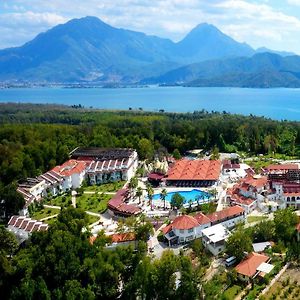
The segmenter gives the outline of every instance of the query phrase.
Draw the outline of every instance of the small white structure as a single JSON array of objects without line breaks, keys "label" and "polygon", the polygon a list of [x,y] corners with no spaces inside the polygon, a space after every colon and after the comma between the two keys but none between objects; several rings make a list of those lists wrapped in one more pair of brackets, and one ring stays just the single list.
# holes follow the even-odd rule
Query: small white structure
[{"label": "small white structure", "polygon": [[229,237],[230,233],[226,227],[221,224],[220,224],[207,228],[202,231],[202,242],[205,247],[206,248],[215,256],[219,254],[224,251],[225,247],[225,242],[228,237]]},{"label": "small white structure", "polygon": [[17,238],[20,244],[21,243],[28,239],[32,232],[37,231],[44,231],[48,229],[48,224],[46,224],[40,221],[34,220],[31,219],[24,216],[12,216],[9,221],[7,225],[8,225],[8,231],[12,232]]}]

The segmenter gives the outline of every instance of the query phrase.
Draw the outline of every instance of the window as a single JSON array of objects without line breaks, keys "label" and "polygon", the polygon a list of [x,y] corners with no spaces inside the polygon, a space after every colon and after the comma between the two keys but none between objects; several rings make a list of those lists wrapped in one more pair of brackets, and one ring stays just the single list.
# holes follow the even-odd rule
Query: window
[{"label": "window", "polygon": [[180,233],[183,234],[184,232],[184,230],[182,229],[180,229]]},{"label": "window", "polygon": [[193,228],[189,229],[188,228],[188,233],[192,233],[193,232]]}]

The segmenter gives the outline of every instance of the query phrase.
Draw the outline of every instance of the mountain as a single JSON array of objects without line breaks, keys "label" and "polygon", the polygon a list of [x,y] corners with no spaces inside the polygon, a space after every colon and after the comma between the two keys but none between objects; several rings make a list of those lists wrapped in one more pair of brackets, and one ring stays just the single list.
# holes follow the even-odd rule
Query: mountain
[{"label": "mountain", "polygon": [[293,56],[283,57],[276,54],[268,53],[260,53],[250,57],[243,57],[218,60],[213,60],[184,66],[170,71],[158,77],[143,80],[143,83],[168,84],[182,84],[188,86],[220,86],[269,88],[270,87],[300,87],[300,56]]},{"label": "mountain", "polygon": [[[44,33],[40,34],[34,39],[21,47],[8,49],[0,51],[0,78],[4,79],[9,78],[14,78],[34,80],[59,81],[67,81],[90,80],[98,79],[104,76],[113,80],[125,74],[134,74],[135,71],[145,67],[145,66],[151,69],[151,65],[160,62],[168,63],[170,49],[173,47],[173,43],[169,40],[146,35],[142,33],[121,29],[115,28],[94,17],[87,17],[80,19],[75,19],[70,21],[65,24],[57,26]],[[170,63],[174,67],[178,65],[175,63]],[[148,70],[144,70],[146,74]]]},{"label": "mountain", "polygon": [[268,48],[264,47],[261,47],[255,50],[256,53],[266,53],[266,52],[270,53],[277,54],[284,57],[287,56],[291,56],[296,55],[295,53],[286,51],[280,51],[272,50]]},{"label": "mountain", "polygon": [[250,46],[244,43],[239,43],[223,33],[219,29],[214,26],[209,24],[203,23],[195,27],[184,39],[177,43],[176,48],[176,52],[179,57],[183,57],[187,59],[192,62],[198,62],[213,59],[230,57],[239,56],[252,56],[255,52]]},{"label": "mountain", "polygon": [[[36,38],[20,47],[0,50],[0,81],[47,82],[90,82],[103,84],[110,83],[126,83],[147,82],[170,83],[182,82],[197,85],[228,85],[239,84],[244,86],[249,82],[254,85],[257,81],[267,82],[272,71],[272,78],[269,82],[276,82],[285,86],[293,81],[292,85],[297,85],[298,67],[294,73],[290,72],[298,62],[297,57],[293,59],[286,57],[291,62],[283,70],[275,66],[277,59],[280,65],[283,59],[278,56],[270,56],[266,53],[256,54],[256,52],[273,51],[263,48],[256,51],[246,44],[237,42],[214,26],[206,23],[198,25],[180,41],[176,43],[170,40],[144,34],[144,33],[112,27],[95,17],[86,17],[79,19],[74,19],[64,24],[56,26],[44,33],[39,34]],[[243,75],[244,82],[239,76]]]},{"label": "mountain", "polygon": [[86,17],[79,19],[73,19],[65,24],[59,25],[39,35],[31,41],[20,47],[0,50],[0,80],[48,81],[52,82],[101,81],[111,82],[116,81],[137,81],[144,77],[156,76],[185,64],[202,61],[208,59],[213,59],[236,56],[252,55],[254,51],[251,47],[237,42],[225,35],[214,26],[206,24],[197,25],[182,41],[175,43],[170,40],[148,35],[138,32],[113,27],[94,17]]}]

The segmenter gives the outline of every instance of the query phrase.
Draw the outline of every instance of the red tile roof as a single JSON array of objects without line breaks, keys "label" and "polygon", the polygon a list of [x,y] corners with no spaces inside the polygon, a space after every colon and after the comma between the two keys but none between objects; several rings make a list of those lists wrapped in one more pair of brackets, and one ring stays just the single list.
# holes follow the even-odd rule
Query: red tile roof
[{"label": "red tile roof", "polygon": [[29,232],[36,231],[47,230],[48,228],[48,224],[42,223],[41,221],[35,220],[30,219],[32,218],[27,218],[23,216],[12,216],[9,221],[8,224],[8,226],[12,226],[12,227],[16,228]]},{"label": "red tile roof", "polygon": [[172,227],[176,229],[182,230],[189,229],[199,226],[199,224],[197,220],[193,217],[188,215],[183,215],[174,219],[174,220],[172,223]]},{"label": "red tile roof", "polygon": [[277,170],[280,171],[295,170],[299,169],[299,168],[298,164],[278,164],[274,165],[270,165],[266,168],[268,172],[269,171],[273,171]]},{"label": "red tile roof", "polygon": [[169,170],[167,180],[218,180],[220,175],[221,165],[221,161],[211,160],[193,160],[181,159],[183,160],[176,161],[175,165]]},{"label": "red tile roof", "polygon": [[244,209],[241,207],[237,205],[235,206],[229,207],[223,210],[207,215],[207,216],[211,221],[212,222],[220,221],[224,219],[233,217],[236,215],[238,215],[244,212]]},{"label": "red tile roof", "polygon": [[130,241],[134,241],[136,238],[134,233],[132,232],[127,232],[129,233],[115,234],[114,234],[110,236],[112,240],[113,243],[118,243]]},{"label": "red tile roof", "polygon": [[249,176],[245,178],[240,180],[241,183],[243,184],[243,183],[249,186],[251,186],[257,188],[261,188],[265,186],[268,182],[268,178],[265,176],[257,176],[251,177],[253,176]]},{"label": "red tile roof", "polygon": [[263,263],[268,261],[269,259],[269,257],[265,255],[252,252],[247,258],[238,264],[235,268],[235,269],[237,272],[238,273],[244,275],[248,277],[252,277],[256,274],[257,270],[258,267]]},{"label": "red tile roof", "polygon": [[83,172],[85,170],[86,166],[86,162],[82,161],[73,160],[69,160],[60,166],[56,166],[56,167],[52,169],[52,171],[59,174],[60,175],[69,177],[70,176],[74,174],[79,174]]},{"label": "red tile roof", "polygon": [[123,214],[128,215],[136,214],[141,212],[141,209],[133,205],[128,204],[124,203],[125,200],[128,194],[128,189],[120,189],[115,195],[108,203],[108,208]]},{"label": "red tile roof", "polygon": [[211,222],[209,218],[205,215],[202,213],[197,213],[194,217],[200,225],[209,224]]}]

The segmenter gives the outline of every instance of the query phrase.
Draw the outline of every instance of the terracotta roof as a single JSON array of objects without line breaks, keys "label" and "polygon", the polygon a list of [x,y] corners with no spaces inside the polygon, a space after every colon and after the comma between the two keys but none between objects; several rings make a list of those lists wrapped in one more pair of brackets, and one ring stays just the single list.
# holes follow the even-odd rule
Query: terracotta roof
[{"label": "terracotta roof", "polygon": [[52,169],[52,171],[62,176],[70,176],[74,174],[79,174],[83,172],[85,170],[86,166],[86,162],[82,161],[73,160],[69,160],[60,166],[56,166],[56,167]]},{"label": "terracotta roof", "polygon": [[199,224],[197,220],[193,217],[188,215],[181,215],[183,216],[179,216],[174,219],[171,225],[172,225],[172,228],[185,230],[186,229],[190,229],[199,226]]},{"label": "terracotta roof", "polygon": [[170,224],[165,227],[160,230],[165,234],[166,234],[172,230],[172,225]]},{"label": "terracotta roof", "polygon": [[300,195],[300,191],[298,192],[293,192],[295,193],[291,192],[284,193],[284,196],[295,197],[299,197]]},{"label": "terracotta roof", "polygon": [[269,259],[269,257],[265,255],[252,252],[247,258],[238,264],[235,268],[235,269],[237,272],[238,273],[249,277],[253,277],[256,273],[257,272],[257,268],[263,263],[268,261]]},{"label": "terracotta roof", "polygon": [[220,221],[227,218],[233,217],[236,215],[238,215],[244,212],[244,209],[241,207],[237,205],[235,206],[229,207],[223,210],[207,215],[207,216],[211,221],[212,222]]},{"label": "terracotta roof", "polygon": [[221,165],[221,161],[211,160],[193,160],[181,159],[183,160],[176,161],[175,165],[169,170],[167,180],[218,180],[220,175]]},{"label": "terracotta roof", "polygon": [[129,233],[116,234],[110,235],[111,238],[113,243],[118,243],[130,241],[134,241],[136,238],[134,233],[132,232],[127,232]]},{"label": "terracotta roof", "polygon": [[271,165],[266,168],[268,172],[269,171],[278,170],[282,171],[289,170],[295,170],[299,169],[299,168],[298,164],[278,164],[274,165]]},{"label": "terracotta roof", "polygon": [[211,222],[209,218],[205,215],[202,213],[197,213],[194,217],[200,225],[209,224]]},{"label": "terracotta roof", "polygon": [[48,228],[48,224],[42,223],[41,221],[35,220],[30,219],[32,218],[27,218],[23,216],[12,216],[9,221],[7,226],[11,226],[15,228],[23,230],[29,232],[36,231],[47,230]]},{"label": "terracotta roof", "polygon": [[268,178],[265,176],[255,177],[249,176],[240,180],[240,182],[253,187],[258,188],[264,187],[268,182]]},{"label": "terracotta roof", "polygon": [[142,210],[141,209],[133,205],[128,204],[124,203],[125,200],[128,194],[128,189],[126,188],[127,189],[122,189],[118,191],[115,195],[108,203],[108,207],[111,209],[120,213],[129,214],[136,214],[140,212]]},{"label": "terracotta roof", "polygon": [[153,180],[162,180],[165,176],[165,175],[158,173],[151,173],[148,175],[148,179]]}]

